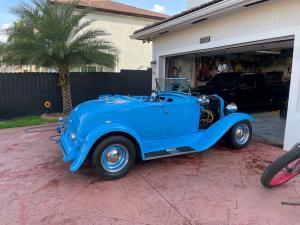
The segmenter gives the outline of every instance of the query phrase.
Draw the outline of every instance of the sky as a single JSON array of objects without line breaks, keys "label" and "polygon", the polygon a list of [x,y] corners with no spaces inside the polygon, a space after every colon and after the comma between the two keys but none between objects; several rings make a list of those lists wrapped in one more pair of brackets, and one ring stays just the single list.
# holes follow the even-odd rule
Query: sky
[{"label": "sky", "polygon": [[[114,1],[130,5],[141,8],[171,15],[178,13],[186,9],[186,0],[114,0]],[[31,0],[0,0],[0,41],[3,41],[2,42],[6,40],[6,36],[7,35],[3,34],[3,29],[4,29],[10,26],[16,19],[14,15],[13,15],[9,12],[11,8],[17,6],[23,2],[27,2]]]}]

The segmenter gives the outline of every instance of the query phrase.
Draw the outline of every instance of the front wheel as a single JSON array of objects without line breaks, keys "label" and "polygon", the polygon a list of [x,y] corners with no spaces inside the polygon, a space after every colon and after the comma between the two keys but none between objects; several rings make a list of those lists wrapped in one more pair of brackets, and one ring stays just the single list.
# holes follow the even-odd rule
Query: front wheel
[{"label": "front wheel", "polygon": [[112,180],[120,178],[126,175],[132,168],[135,162],[136,156],[136,150],[134,144],[130,140],[125,137],[121,136],[111,136],[106,138],[98,144],[93,153],[92,160],[92,165],[97,175],[105,179]]},{"label": "front wheel", "polygon": [[268,188],[272,188],[283,184],[287,182],[300,173],[300,145],[298,144],[290,151],[286,153],[272,163],[264,172],[261,177],[261,182],[264,187]]},{"label": "front wheel", "polygon": [[251,139],[252,135],[252,128],[251,124],[248,120],[244,120],[244,121],[239,122],[233,126],[229,132],[227,137],[232,147],[236,149],[240,149],[246,147],[249,143]]}]

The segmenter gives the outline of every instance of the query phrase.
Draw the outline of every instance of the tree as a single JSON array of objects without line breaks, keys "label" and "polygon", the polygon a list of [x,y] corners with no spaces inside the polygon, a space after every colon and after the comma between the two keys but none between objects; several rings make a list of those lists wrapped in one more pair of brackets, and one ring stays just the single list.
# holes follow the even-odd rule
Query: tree
[{"label": "tree", "polygon": [[5,46],[5,44],[1,42],[0,43],[0,64],[2,60],[2,56],[4,52]]},{"label": "tree", "polygon": [[72,109],[72,104],[69,73],[72,67],[92,64],[96,64],[112,68],[114,67],[117,60],[117,51],[110,42],[103,39],[103,35],[107,35],[102,29],[92,28],[91,24],[95,21],[85,18],[91,10],[87,9],[78,11],[76,10],[77,0],[64,4],[52,1],[40,0],[32,0],[31,4],[23,4],[11,10],[18,17],[18,21],[7,32],[9,37],[5,47],[5,53],[3,57],[3,61],[9,64],[20,65],[28,64],[57,69],[59,76],[59,84],[62,92],[63,106],[63,113],[69,113]]}]

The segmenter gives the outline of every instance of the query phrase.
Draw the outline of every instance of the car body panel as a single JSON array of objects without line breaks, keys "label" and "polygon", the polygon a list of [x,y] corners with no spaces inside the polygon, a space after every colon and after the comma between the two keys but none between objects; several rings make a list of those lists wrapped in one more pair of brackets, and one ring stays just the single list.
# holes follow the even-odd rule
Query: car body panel
[{"label": "car body panel", "polygon": [[70,170],[73,172],[77,171],[81,166],[85,160],[89,152],[95,143],[104,136],[110,133],[118,132],[119,133],[123,133],[129,135],[135,139],[139,145],[142,153],[143,151],[143,147],[141,138],[135,131],[135,130],[128,126],[124,124],[117,122],[113,122],[110,124],[104,124],[100,126],[97,126],[95,129],[91,130],[84,141],[84,143],[77,153],[72,164],[71,165]]},{"label": "car body panel", "polygon": [[215,75],[215,77],[210,80],[207,85],[195,88],[192,92],[208,95],[212,94],[216,94],[222,97],[225,101],[230,102],[235,102],[241,109],[250,110],[260,110],[266,108],[279,109],[279,105],[278,102],[282,102],[281,100],[283,96],[288,96],[289,84],[290,83],[282,81],[282,76],[278,72],[266,73],[267,74],[259,73],[241,73],[230,72],[226,73],[220,73]]},{"label": "car body panel", "polygon": [[218,120],[207,129],[199,129],[201,105],[198,98],[187,94],[172,92],[163,92],[156,95],[156,101],[148,101],[152,97],[144,96],[136,96],[134,97],[118,95],[114,96],[109,95],[101,96],[96,100],[89,101],[79,105],[71,113],[66,124],[66,129],[62,131],[61,137],[59,143],[64,154],[64,162],[72,161],[70,169],[73,172],[77,171],[82,165],[90,152],[100,140],[112,134],[125,135],[135,142],[138,146],[139,154],[142,160],[148,160],[148,155],[155,154],[170,149],[175,153],[177,148],[184,152],[183,148],[187,148],[187,152],[191,152],[189,149],[200,152],[209,148],[222,138],[227,131],[238,122],[245,120],[254,120],[251,116],[242,113],[224,114],[225,108],[223,99],[215,95],[212,97],[220,102],[218,112],[219,113]]},{"label": "car body panel", "polygon": [[[235,124],[240,121],[247,120],[252,121],[255,119],[248,114],[240,113],[235,113],[228,116],[222,118],[209,128],[205,130],[199,130],[198,132],[169,138],[162,138],[145,141],[143,141],[139,135],[131,128],[125,125],[118,122],[115,122],[111,124],[106,124],[102,125],[91,131],[84,141],[83,145],[76,154],[74,151],[70,151],[69,154],[65,153],[65,161],[69,161],[74,160],[69,169],[73,172],[77,171],[81,166],[85,160],[90,150],[97,141],[100,138],[110,133],[119,132],[129,135],[135,139],[139,145],[141,152],[141,156],[144,161],[146,152],[147,153],[159,151],[166,149],[171,149],[185,147],[189,147],[193,149],[198,152],[203,151],[211,147]],[[66,148],[67,143],[66,143],[63,138],[60,142],[62,147]]]}]

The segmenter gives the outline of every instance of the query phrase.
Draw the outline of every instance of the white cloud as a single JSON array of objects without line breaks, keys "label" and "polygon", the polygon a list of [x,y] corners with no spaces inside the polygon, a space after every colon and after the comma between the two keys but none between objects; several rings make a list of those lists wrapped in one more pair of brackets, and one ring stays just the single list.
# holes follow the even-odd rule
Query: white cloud
[{"label": "white cloud", "polygon": [[161,5],[157,4],[155,4],[152,10],[155,12],[160,13],[165,13],[166,11],[165,7]]},{"label": "white cloud", "polygon": [[6,42],[7,38],[7,35],[0,34],[0,42]]},{"label": "white cloud", "polygon": [[0,31],[0,42],[6,42],[8,37],[5,32],[5,29],[7,29],[12,25],[10,24],[2,24]]},{"label": "white cloud", "polygon": [[2,25],[2,29],[5,30],[3,29],[7,29],[12,26],[10,25],[12,24],[6,24],[6,23]]}]

